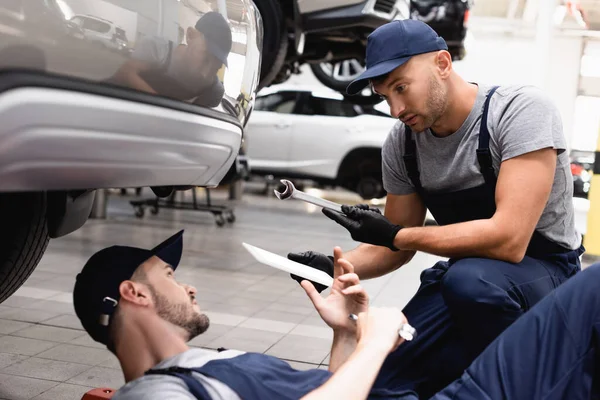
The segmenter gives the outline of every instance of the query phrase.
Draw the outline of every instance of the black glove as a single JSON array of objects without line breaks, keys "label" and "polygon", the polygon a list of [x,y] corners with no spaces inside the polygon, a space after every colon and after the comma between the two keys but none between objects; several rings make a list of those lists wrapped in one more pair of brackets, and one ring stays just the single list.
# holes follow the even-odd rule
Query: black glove
[{"label": "black glove", "polygon": [[324,208],[322,211],[327,217],[333,220],[348,230],[355,241],[381,246],[387,247],[394,251],[398,250],[393,244],[396,234],[403,227],[391,223],[379,212],[372,211],[371,209],[366,210],[362,208],[343,205],[342,208],[343,213],[341,213]]},{"label": "black glove", "polygon": [[375,207],[371,207],[367,204],[359,204],[355,206],[353,207],[355,207],[362,210],[367,210],[372,211],[377,213],[382,214],[380,209]]},{"label": "black glove", "polygon": [[[301,253],[288,253],[288,259],[311,267],[323,271],[332,277],[334,274],[334,260],[332,256],[327,256],[318,252],[309,251]],[[328,287],[312,281],[310,282],[315,286],[316,290],[320,293]],[[306,279],[290,273],[291,277],[299,283]]]}]

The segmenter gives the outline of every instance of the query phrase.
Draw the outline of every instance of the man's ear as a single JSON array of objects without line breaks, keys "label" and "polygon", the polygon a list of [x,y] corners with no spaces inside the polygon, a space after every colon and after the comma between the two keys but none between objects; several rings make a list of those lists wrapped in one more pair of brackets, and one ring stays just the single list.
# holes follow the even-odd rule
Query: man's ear
[{"label": "man's ear", "polygon": [[452,71],[452,56],[448,51],[442,50],[437,52],[435,57],[436,67],[441,78],[445,79],[449,77]]},{"label": "man's ear", "polygon": [[186,43],[189,44],[190,42],[190,40],[192,40],[196,38],[201,34],[199,31],[192,27],[188,27],[186,31]]},{"label": "man's ear", "polygon": [[144,285],[140,283],[129,280],[126,280],[120,284],[119,289],[121,300],[125,300],[129,302],[137,305],[144,306],[150,305],[152,301],[148,288]]}]

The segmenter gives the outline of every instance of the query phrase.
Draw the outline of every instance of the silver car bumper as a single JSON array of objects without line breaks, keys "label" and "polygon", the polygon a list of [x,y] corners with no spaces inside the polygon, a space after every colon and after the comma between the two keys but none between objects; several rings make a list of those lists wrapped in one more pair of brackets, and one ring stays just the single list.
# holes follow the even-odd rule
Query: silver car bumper
[{"label": "silver car bumper", "polygon": [[130,101],[52,88],[19,88],[0,93],[0,191],[20,191],[178,185],[216,186],[234,161],[241,144],[242,128],[238,125],[211,117]]}]

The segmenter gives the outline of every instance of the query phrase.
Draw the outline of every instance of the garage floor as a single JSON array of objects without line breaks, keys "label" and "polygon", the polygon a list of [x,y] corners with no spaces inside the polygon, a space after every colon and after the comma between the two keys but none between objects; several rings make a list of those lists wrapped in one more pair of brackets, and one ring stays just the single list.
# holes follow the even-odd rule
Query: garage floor
[{"label": "garage floor", "polygon": [[[257,263],[240,244],[246,242],[285,256],[290,251],[314,250],[330,254],[336,244],[347,250],[355,246],[345,230],[323,216],[315,207],[294,201],[282,201],[256,194],[246,194],[236,207],[237,222],[218,228],[210,214],[162,209],[158,215],[137,219],[128,203],[131,198],[114,194],[109,197],[108,219],[102,220],[89,220],[83,228],[67,237],[52,241],[41,263],[23,287],[0,306],[0,399],[81,399],[82,394],[95,387],[120,387],[124,382],[116,358],[100,345],[89,338],[74,314],[72,303],[72,290],[75,277],[89,256],[101,248],[114,244],[122,244],[151,248],[178,230],[184,228],[184,256],[176,274],[178,280],[197,286],[200,305],[211,318],[211,326],[207,332],[192,341],[191,345],[211,349],[222,347],[269,354],[285,359],[296,368],[327,368],[332,333],[319,318],[301,287],[284,273]],[[419,252],[409,265],[388,276],[364,282],[374,304],[402,307],[417,289],[419,273],[439,259]],[[331,200],[349,203],[356,201],[354,197],[335,192],[326,194]],[[226,193],[215,193],[213,198],[224,200]]]},{"label": "garage floor", "polygon": [[[124,382],[116,358],[84,332],[72,308],[72,290],[76,274],[95,251],[113,244],[124,244],[150,248],[178,230],[184,228],[184,256],[177,272],[178,280],[195,285],[198,289],[199,303],[212,320],[208,332],[190,342],[194,346],[215,349],[222,347],[269,354],[285,359],[298,368],[326,368],[331,341],[331,332],[319,318],[301,287],[285,273],[256,263],[240,243],[246,242],[282,255],[290,251],[316,250],[330,254],[336,244],[347,250],[355,245],[345,230],[327,219],[315,208],[296,201],[281,202],[273,197],[246,194],[236,207],[237,221],[232,225],[217,227],[211,214],[186,211],[163,210],[156,216],[147,215],[142,219],[135,218],[127,198],[116,194],[110,196],[107,220],[89,220],[82,229],[66,237],[52,241],[41,263],[23,287],[0,306],[0,399],[80,399],[84,393],[94,387],[120,387]],[[369,281],[365,285],[375,304],[403,306],[416,290],[420,271],[435,262],[436,258],[419,254],[409,266],[387,277]],[[224,198],[225,193],[218,193],[213,197]]]}]

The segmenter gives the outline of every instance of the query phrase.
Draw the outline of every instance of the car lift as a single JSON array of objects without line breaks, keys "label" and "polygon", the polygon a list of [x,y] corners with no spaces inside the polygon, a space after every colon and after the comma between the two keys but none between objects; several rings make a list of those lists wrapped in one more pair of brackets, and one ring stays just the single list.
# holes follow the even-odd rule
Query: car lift
[{"label": "car lift", "polygon": [[221,205],[212,205],[209,188],[204,188],[206,192],[206,203],[198,205],[195,186],[192,190],[192,203],[175,201],[175,196],[178,191],[173,191],[168,197],[164,198],[157,196],[153,199],[137,200],[129,201],[134,208],[136,217],[143,218],[145,212],[145,208],[149,206],[151,214],[157,215],[160,208],[199,211],[212,213],[215,218],[215,223],[219,226],[223,226],[226,222],[230,223],[234,223],[236,218],[233,209],[227,206]]}]

